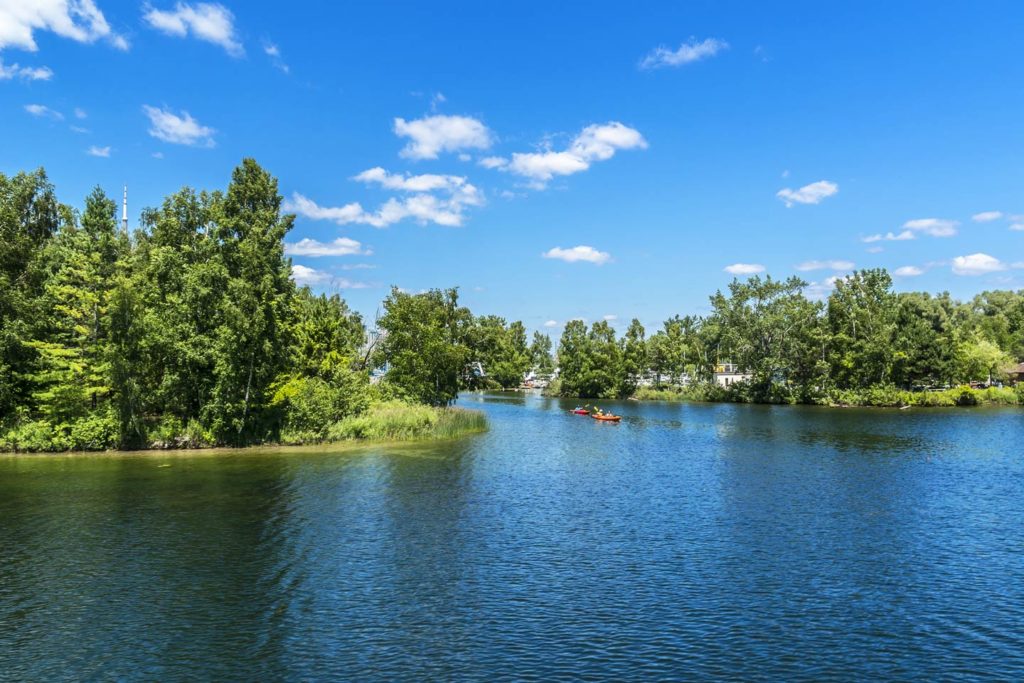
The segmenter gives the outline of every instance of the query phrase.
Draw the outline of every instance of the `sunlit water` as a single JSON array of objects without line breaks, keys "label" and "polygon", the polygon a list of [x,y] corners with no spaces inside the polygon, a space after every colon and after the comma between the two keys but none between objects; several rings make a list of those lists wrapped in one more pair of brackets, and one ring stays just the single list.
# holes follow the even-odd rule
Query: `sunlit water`
[{"label": "sunlit water", "polygon": [[855,679],[1024,678],[1024,413],[1018,410],[868,411],[722,405],[608,404],[625,417],[617,426],[567,414],[571,403],[507,394],[463,397],[459,403],[488,412],[490,433],[444,444],[225,454],[0,458],[0,679],[7,680],[551,680],[563,678],[805,680]]}]

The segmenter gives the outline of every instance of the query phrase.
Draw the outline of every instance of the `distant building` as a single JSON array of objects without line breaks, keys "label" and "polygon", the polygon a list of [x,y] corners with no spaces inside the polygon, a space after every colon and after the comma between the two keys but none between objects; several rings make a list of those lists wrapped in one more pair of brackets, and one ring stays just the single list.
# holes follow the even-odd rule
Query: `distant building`
[{"label": "distant building", "polygon": [[1007,383],[1010,384],[1024,383],[1024,362],[1012,366],[1007,369]]},{"label": "distant building", "polygon": [[716,367],[714,374],[714,381],[719,385],[723,387],[728,387],[739,382],[746,382],[753,378],[750,373],[740,370],[738,365],[731,363],[719,363]]}]

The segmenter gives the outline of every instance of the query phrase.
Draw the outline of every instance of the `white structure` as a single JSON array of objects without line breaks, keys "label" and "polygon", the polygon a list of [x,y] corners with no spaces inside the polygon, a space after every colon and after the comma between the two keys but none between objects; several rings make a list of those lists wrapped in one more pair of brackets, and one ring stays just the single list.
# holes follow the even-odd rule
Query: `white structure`
[{"label": "white structure", "polygon": [[752,378],[752,374],[740,370],[738,366],[732,363],[721,363],[716,366],[714,375],[714,379],[717,384],[723,387],[728,387],[739,382],[744,382],[748,381]]},{"label": "white structure", "polygon": [[125,184],[123,194],[122,228],[124,235],[128,235],[128,220],[127,197],[127,187]]}]

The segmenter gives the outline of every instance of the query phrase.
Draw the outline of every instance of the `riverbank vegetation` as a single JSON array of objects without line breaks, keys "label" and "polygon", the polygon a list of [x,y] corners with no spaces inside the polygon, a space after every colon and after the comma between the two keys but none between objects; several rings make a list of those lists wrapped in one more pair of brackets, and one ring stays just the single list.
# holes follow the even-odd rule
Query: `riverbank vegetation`
[{"label": "riverbank vegetation", "polygon": [[558,350],[559,380],[550,390],[565,396],[670,400],[724,401],[883,406],[947,406],[989,403],[1024,404],[1024,388],[996,387],[1024,355],[1024,292],[987,291],[963,303],[946,294],[894,293],[890,276],[883,270],[865,270],[837,280],[826,301],[815,301],[806,296],[807,283],[795,278],[784,280],[755,276],[711,297],[711,313],[704,318],[674,316],[650,337],[635,318],[620,339],[608,322],[600,321],[589,327],[580,319],[566,324]]},{"label": "riverbank vegetation", "polygon": [[[337,295],[318,295],[294,284],[283,243],[295,217],[282,214],[276,180],[250,158],[234,170],[227,191],[180,190],[143,214],[140,229],[129,235],[118,226],[115,203],[98,188],[89,195],[81,212],[59,201],[43,170],[0,177],[0,450],[47,451],[318,442],[337,439],[400,439],[451,436],[484,428],[483,415],[448,408],[466,382],[466,366],[479,355],[467,345],[467,335],[489,329],[458,304],[455,289],[410,296],[395,289],[388,298],[371,344],[363,320]],[[521,324],[512,335],[502,321],[502,333],[487,361],[506,360],[509,376],[530,364]],[[384,367],[391,369],[379,383],[371,383],[371,371]]]},{"label": "riverbank vegetation", "polygon": [[[537,331],[529,342],[523,323],[473,313],[460,304],[456,288],[412,294],[392,288],[371,330],[338,294],[318,294],[294,284],[284,242],[295,217],[283,214],[276,180],[250,158],[236,168],[225,191],[182,189],[143,213],[140,227],[131,234],[117,225],[116,204],[97,187],[79,211],[59,201],[43,170],[0,177],[0,450],[41,451],[158,448],[443,437],[482,430],[482,415],[450,409],[460,390],[517,388],[528,374],[551,382],[549,391],[567,396],[866,405],[961,405],[1023,402],[1021,389],[992,387],[1024,353],[1024,292],[990,291],[962,303],[945,294],[895,293],[885,270],[860,271],[839,280],[825,301],[808,299],[804,281],[753,277],[713,296],[708,317],[673,317],[651,336],[635,319],[620,338],[610,323],[567,322],[555,355],[551,339]],[[726,363],[736,371],[724,387],[719,372]]]}]

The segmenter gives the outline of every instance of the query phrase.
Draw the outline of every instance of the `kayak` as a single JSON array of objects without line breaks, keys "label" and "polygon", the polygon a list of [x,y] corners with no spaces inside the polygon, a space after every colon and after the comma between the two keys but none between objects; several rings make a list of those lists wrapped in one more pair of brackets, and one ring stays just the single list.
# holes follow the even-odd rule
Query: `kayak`
[{"label": "kayak", "polygon": [[588,410],[580,408],[577,408],[572,411],[573,414],[580,415],[588,415],[590,414]]},{"label": "kayak", "polygon": [[613,415],[595,415],[590,416],[595,420],[612,422],[618,422],[621,420],[621,416]]}]

